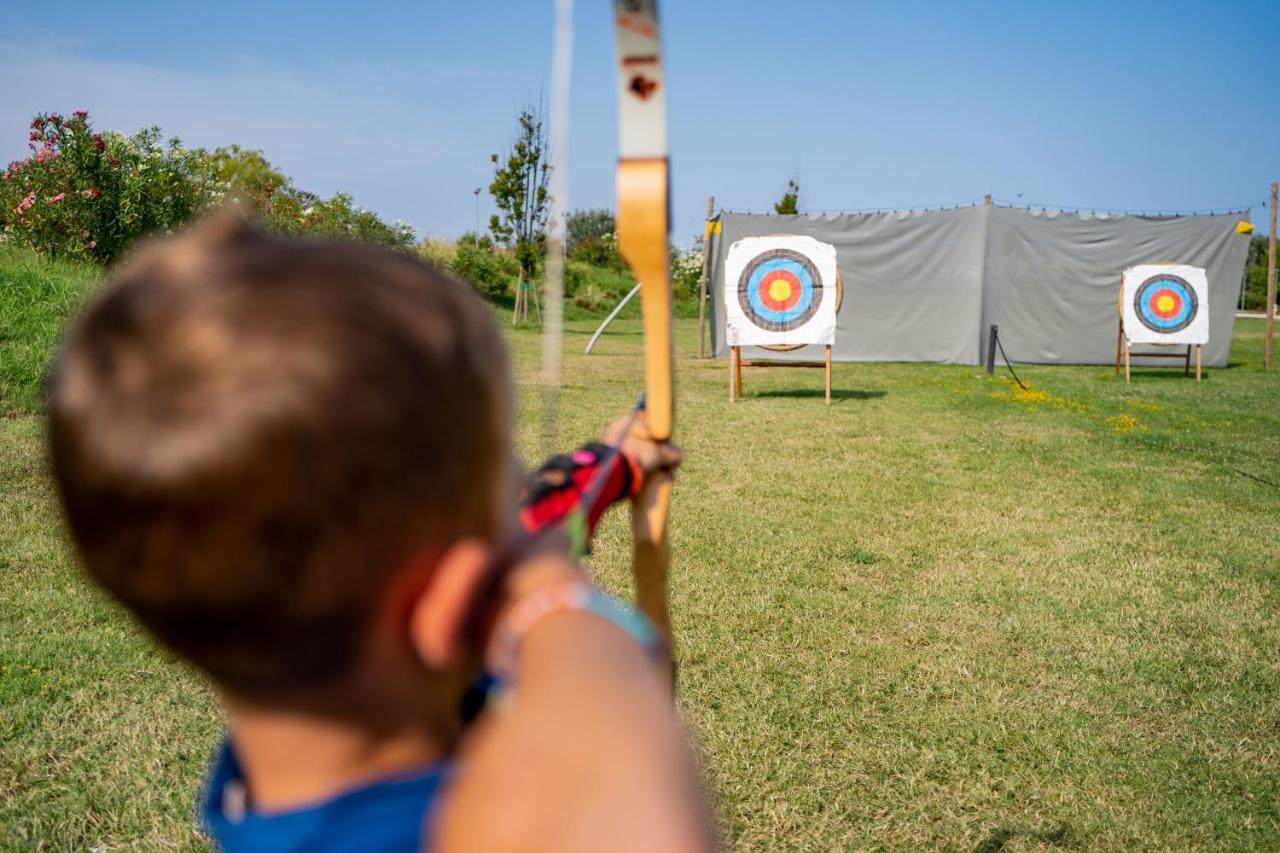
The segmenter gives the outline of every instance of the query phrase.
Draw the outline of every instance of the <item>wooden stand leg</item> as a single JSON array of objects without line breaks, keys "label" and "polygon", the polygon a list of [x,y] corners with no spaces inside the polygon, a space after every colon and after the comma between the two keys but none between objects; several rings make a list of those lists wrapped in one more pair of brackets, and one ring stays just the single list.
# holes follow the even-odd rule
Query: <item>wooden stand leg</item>
[{"label": "wooden stand leg", "polygon": [[728,401],[732,402],[737,400],[737,389],[733,384],[733,374],[735,374],[737,369],[737,347],[730,347],[728,350]]},{"label": "wooden stand leg", "polygon": [[1202,374],[1202,345],[1198,344],[1196,346],[1196,380],[1201,382]]},{"label": "wooden stand leg", "polygon": [[1130,384],[1131,360],[1131,346],[1126,340],[1124,348],[1124,363],[1126,384]]},{"label": "wooden stand leg", "polygon": [[736,347],[735,374],[735,383],[737,398],[742,400],[743,396],[742,367],[742,360],[741,347]]},{"label": "wooden stand leg", "polygon": [[829,343],[825,348],[825,396],[826,404],[830,406],[831,400],[832,383],[831,380],[832,356],[832,347]]},{"label": "wooden stand leg", "polygon": [[1123,320],[1121,319],[1118,323],[1116,354],[1115,365],[1115,372],[1118,377],[1121,372],[1122,353],[1123,343]]}]

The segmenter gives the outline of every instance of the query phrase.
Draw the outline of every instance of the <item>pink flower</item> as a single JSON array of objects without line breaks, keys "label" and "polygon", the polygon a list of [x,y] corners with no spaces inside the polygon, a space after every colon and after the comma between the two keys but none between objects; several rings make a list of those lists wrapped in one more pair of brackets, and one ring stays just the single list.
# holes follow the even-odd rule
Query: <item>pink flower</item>
[{"label": "pink flower", "polygon": [[88,247],[89,249],[95,248],[97,244],[96,240],[89,242]]},{"label": "pink flower", "polygon": [[73,114],[77,118],[82,119],[86,118],[88,114],[87,111],[82,110],[78,110]]},{"label": "pink flower", "polygon": [[88,239],[90,235],[90,233],[87,229],[82,232],[82,238],[84,239]]},{"label": "pink flower", "polygon": [[54,196],[50,199],[50,203],[57,203],[63,201],[65,198],[65,192],[61,192]]}]

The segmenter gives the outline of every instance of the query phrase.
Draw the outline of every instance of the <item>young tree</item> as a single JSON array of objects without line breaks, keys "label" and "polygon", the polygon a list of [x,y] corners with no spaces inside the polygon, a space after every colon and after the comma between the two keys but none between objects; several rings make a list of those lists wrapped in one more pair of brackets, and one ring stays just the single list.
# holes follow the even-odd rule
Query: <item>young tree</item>
[{"label": "young tree", "polygon": [[799,214],[799,199],[800,189],[797,177],[793,177],[788,180],[786,191],[780,200],[774,204],[775,213],[780,215],[789,214]]},{"label": "young tree", "polygon": [[490,159],[495,165],[495,173],[489,191],[500,213],[490,218],[490,231],[499,243],[513,249],[520,269],[522,289],[535,277],[543,242],[548,204],[548,142],[541,108],[523,107],[517,118],[518,125],[517,134],[505,156],[494,153]]}]

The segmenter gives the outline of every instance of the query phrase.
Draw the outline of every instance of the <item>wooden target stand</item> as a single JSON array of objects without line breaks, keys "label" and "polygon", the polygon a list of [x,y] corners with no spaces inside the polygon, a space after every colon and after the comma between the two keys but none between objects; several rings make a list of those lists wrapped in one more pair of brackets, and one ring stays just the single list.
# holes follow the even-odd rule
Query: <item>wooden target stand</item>
[{"label": "wooden target stand", "polygon": [[[742,398],[742,367],[803,367],[808,368],[825,367],[825,403],[830,405],[832,388],[831,379],[832,345],[828,344],[825,347],[825,360],[821,362],[817,361],[788,361],[764,359],[742,359],[741,346],[732,346],[730,354],[729,397],[731,402]],[[805,345],[793,346],[765,346],[761,348],[777,352],[791,351]]]},{"label": "wooden target stand", "polygon": [[[733,402],[742,398],[742,367],[772,367],[825,368],[825,403],[830,406],[832,394],[832,345],[828,343],[825,347],[825,361],[788,361],[769,359],[743,359],[740,346],[731,346],[729,364],[729,401]],[[763,345],[758,348],[774,352],[787,352],[799,349],[809,344],[796,344],[794,345]],[[843,287],[841,278],[837,272],[836,285],[836,310],[838,315],[843,300]]]},{"label": "wooden target stand", "polygon": [[[1126,384],[1131,384],[1131,358],[1150,358],[1179,359],[1184,361],[1184,376],[1189,376],[1192,351],[1194,349],[1197,382],[1202,381],[1202,344],[1185,344],[1185,352],[1132,352],[1132,344],[1124,330],[1124,315],[1123,310],[1124,286],[1122,273],[1119,292],[1117,297],[1118,323],[1117,343],[1115,369],[1116,375],[1120,375],[1122,363]],[[1182,345],[1174,344],[1149,344],[1155,347],[1175,348]]]}]

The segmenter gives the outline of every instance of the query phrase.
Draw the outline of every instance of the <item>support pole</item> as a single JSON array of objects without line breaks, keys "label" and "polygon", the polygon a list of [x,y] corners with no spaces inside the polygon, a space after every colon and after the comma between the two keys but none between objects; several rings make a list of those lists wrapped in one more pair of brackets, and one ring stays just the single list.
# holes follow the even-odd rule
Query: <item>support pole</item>
[{"label": "support pole", "polygon": [[994,371],[994,363],[998,330],[997,324],[991,324],[989,332],[989,337],[986,366],[986,371],[988,375],[993,375]]},{"label": "support pole", "polygon": [[585,354],[590,354],[598,340],[605,330],[611,323],[641,290],[641,284],[638,283],[618,304],[602,323],[590,339],[585,349]]},{"label": "support pole", "polygon": [[1273,338],[1276,292],[1277,200],[1280,183],[1274,181],[1271,186],[1268,272],[1265,307],[1266,325],[1265,368],[1270,369],[1273,363]]},{"label": "support pole", "polygon": [[711,223],[714,211],[714,196],[709,196],[707,202],[707,210],[704,231],[703,258],[702,270],[700,279],[699,300],[699,358],[706,358],[706,336],[705,329],[707,300],[709,284],[708,280],[710,267]]}]

